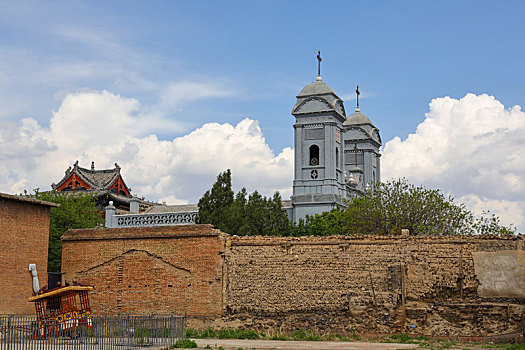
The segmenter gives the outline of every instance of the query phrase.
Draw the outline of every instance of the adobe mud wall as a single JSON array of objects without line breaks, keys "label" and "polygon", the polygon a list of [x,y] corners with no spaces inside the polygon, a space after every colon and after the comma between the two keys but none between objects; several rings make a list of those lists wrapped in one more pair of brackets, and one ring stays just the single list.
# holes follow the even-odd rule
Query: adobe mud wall
[{"label": "adobe mud wall", "polygon": [[227,273],[225,313],[233,319],[236,315],[248,322],[263,328],[269,324],[279,328],[338,329],[343,332],[358,330],[365,332],[389,333],[396,330],[422,334],[453,335],[487,335],[523,331],[525,292],[525,269],[523,237],[498,238],[484,237],[353,237],[311,237],[289,238],[263,237],[231,237],[226,256]]},{"label": "adobe mud wall", "polygon": [[184,226],[126,228],[73,230],[68,231],[62,238],[63,244],[62,267],[66,273],[65,280],[94,286],[95,290],[89,295],[94,314],[152,314],[187,313],[197,316],[220,316],[222,312],[223,282],[223,254],[225,235],[210,225],[190,225]]},{"label": "adobe mud wall", "polygon": [[47,284],[47,267],[49,232],[50,209],[49,205],[40,205],[37,200],[32,203],[28,200],[19,200],[0,197],[0,280],[3,284],[2,293],[0,297],[0,314],[35,314],[34,304],[27,301],[32,295],[32,278],[27,266],[31,263],[36,263],[40,286]]}]

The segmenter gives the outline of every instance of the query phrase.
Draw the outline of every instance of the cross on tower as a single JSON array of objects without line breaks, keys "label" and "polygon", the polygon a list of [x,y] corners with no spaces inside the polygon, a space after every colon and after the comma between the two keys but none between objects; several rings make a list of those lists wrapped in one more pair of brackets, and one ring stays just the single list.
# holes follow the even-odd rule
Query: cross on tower
[{"label": "cross on tower", "polygon": [[359,109],[359,97],[360,93],[358,85],[357,86],[356,90],[357,100],[357,106]]},{"label": "cross on tower", "polygon": [[318,65],[318,77],[322,76],[320,74],[320,66],[322,59],[320,54],[320,50],[319,50],[317,55]]}]

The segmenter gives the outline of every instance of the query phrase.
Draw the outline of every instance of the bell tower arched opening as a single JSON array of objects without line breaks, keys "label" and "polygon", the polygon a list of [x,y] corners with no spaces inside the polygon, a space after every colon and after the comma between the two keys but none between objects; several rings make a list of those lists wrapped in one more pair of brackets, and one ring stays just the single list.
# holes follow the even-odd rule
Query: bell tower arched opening
[{"label": "bell tower arched opening", "polygon": [[314,166],[320,165],[319,164],[319,146],[315,145],[311,145],[309,149],[309,165]]}]

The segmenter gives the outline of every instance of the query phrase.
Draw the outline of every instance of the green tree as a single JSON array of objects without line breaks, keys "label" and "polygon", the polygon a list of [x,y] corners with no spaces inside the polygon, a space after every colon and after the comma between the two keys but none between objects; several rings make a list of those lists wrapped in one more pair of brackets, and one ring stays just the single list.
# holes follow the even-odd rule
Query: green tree
[{"label": "green tree", "polygon": [[245,235],[250,229],[246,219],[247,193],[246,189],[242,188],[235,196],[234,202],[232,204],[228,209],[228,226],[226,229],[228,233],[240,235]]},{"label": "green tree", "polygon": [[317,214],[313,216],[307,215],[305,219],[299,219],[299,223],[290,222],[290,229],[289,231],[291,236],[307,236],[313,235],[317,236],[334,235],[341,235],[346,234],[344,230],[346,219],[346,213],[341,207],[321,214]]},{"label": "green tree", "polygon": [[283,235],[287,235],[289,230],[290,221],[284,210],[282,208],[282,200],[279,192],[275,192],[271,200],[268,200],[267,204],[268,206],[268,212],[269,219],[268,224],[266,227],[266,234],[271,235],[278,236]]},{"label": "green tree", "polygon": [[516,228],[508,228],[500,225],[499,218],[494,215],[488,218],[484,215],[477,217],[462,204],[455,203],[453,197],[444,195],[438,190],[426,188],[409,184],[405,178],[384,183],[379,183],[373,188],[362,196],[353,198],[344,211],[336,210],[311,217],[307,217],[304,222],[292,226],[292,234],[324,235],[329,234],[374,234],[378,235],[393,234],[399,234],[402,229],[408,229],[411,235],[457,235],[480,234],[512,234]]},{"label": "green tree", "polygon": [[229,169],[217,176],[217,180],[212,187],[212,189],[205,192],[205,193],[198,202],[199,212],[198,222],[212,224],[217,228],[225,232],[229,229],[230,223],[229,213],[230,207],[234,201],[234,194],[231,183],[231,171]]},{"label": "green tree", "polygon": [[284,235],[288,233],[289,225],[288,218],[282,208],[281,197],[277,191],[272,198],[266,198],[256,191],[249,195],[244,187],[234,196],[231,187],[231,174],[229,169],[227,171],[218,175],[217,180],[212,189],[207,191],[199,201],[199,223],[207,223],[212,224],[226,233],[238,235]]},{"label": "green tree", "polygon": [[64,233],[71,229],[93,228],[103,224],[104,221],[102,212],[96,208],[96,196],[89,194],[58,192],[54,191],[48,192],[39,192],[37,188],[32,196],[37,199],[56,203],[60,204],[61,207],[51,208],[50,215],[49,243],[48,250],[48,272],[61,272],[62,245],[61,238]]}]

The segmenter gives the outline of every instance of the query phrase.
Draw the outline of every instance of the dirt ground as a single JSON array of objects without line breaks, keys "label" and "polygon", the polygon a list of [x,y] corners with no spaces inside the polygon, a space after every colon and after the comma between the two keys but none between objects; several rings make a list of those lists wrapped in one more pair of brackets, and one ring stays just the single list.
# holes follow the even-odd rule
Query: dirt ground
[{"label": "dirt ground", "polygon": [[263,340],[243,340],[221,339],[193,339],[201,349],[209,345],[213,350],[220,346],[227,350],[242,348],[246,350],[251,349],[284,349],[288,350],[297,349],[317,349],[315,350],[327,349],[368,350],[409,349],[413,349],[417,348],[417,345],[409,344],[392,344],[376,343],[354,342],[317,341],[285,341]]},{"label": "dirt ground", "polygon": [[458,349],[473,350],[485,350],[492,347],[486,344],[485,345],[452,343],[447,344],[443,343],[433,343],[424,345],[412,344],[384,343],[356,342],[328,341],[285,341],[263,340],[212,339],[211,339],[193,339],[197,344],[200,349],[208,348],[215,349],[221,347],[227,350],[237,350],[241,349],[246,350],[272,349],[295,350],[303,349],[318,350],[386,350],[409,349],[424,349],[428,350],[437,349],[445,349],[454,350]]}]

